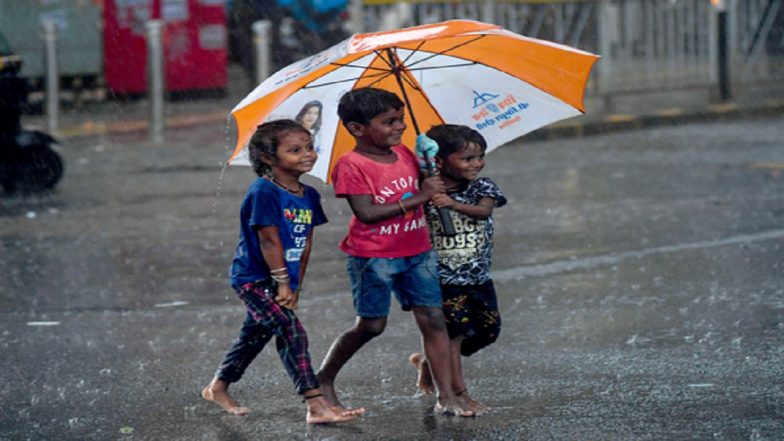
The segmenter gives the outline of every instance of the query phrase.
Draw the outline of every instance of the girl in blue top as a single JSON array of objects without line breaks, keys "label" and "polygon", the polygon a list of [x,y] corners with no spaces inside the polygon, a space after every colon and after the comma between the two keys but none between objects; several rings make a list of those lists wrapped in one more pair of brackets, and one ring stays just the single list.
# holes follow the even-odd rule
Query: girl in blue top
[{"label": "girl in blue top", "polygon": [[260,124],[249,143],[249,158],[258,177],[250,186],[241,206],[240,214],[241,222],[239,240],[230,271],[230,283],[246,307],[247,315],[239,336],[224,358],[212,380],[202,391],[203,398],[216,403],[229,413],[243,415],[250,412],[249,408],[239,406],[228,392],[229,385],[239,380],[248,366],[274,335],[278,353],[297,391],[307,403],[306,422],[311,423],[328,423],[349,421],[361,414],[363,409],[354,410],[332,405],[322,395],[311,365],[306,332],[294,312],[298,306],[299,295],[311,248],[313,227],[327,222],[316,190],[299,182],[300,176],[312,169],[317,158],[310,133],[298,123],[287,119]]}]

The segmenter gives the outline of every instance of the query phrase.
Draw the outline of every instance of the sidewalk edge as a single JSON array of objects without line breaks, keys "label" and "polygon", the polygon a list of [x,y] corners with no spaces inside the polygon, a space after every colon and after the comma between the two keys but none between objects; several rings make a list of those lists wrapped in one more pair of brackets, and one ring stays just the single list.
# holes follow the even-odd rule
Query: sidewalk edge
[{"label": "sidewalk edge", "polygon": [[[701,111],[688,112],[677,108],[665,109],[655,113],[646,115],[609,114],[598,120],[591,120],[583,116],[577,117],[565,122],[557,123],[536,130],[522,137],[526,141],[538,140],[549,140],[631,130],[636,130],[669,125],[727,119],[784,114],[784,101],[774,101],[760,106],[742,108],[730,103],[713,105]],[[57,136],[64,139],[69,139],[100,135],[118,135],[144,132],[149,129],[149,121],[139,120],[111,123],[98,123],[90,121],[80,124],[63,128],[58,131]],[[165,127],[169,129],[189,128],[204,124],[228,123],[231,116],[227,113],[209,112],[170,117],[166,119]]]}]

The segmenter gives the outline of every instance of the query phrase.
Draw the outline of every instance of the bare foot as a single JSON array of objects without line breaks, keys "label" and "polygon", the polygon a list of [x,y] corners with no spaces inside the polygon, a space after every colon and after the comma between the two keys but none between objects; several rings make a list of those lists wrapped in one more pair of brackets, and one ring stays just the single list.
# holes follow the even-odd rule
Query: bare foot
[{"label": "bare foot", "polygon": [[455,415],[465,417],[475,416],[474,411],[470,409],[458,399],[455,398],[450,400],[438,400],[434,408],[434,412],[437,414],[446,415]]},{"label": "bare foot", "polygon": [[476,416],[480,415],[487,412],[491,410],[491,407],[488,406],[471,398],[467,391],[463,391],[458,395],[458,399],[464,403],[466,407],[472,410]]},{"label": "bare foot", "polygon": [[360,416],[365,414],[365,409],[364,407],[352,409],[345,407],[338,399],[333,386],[330,384],[323,381],[317,374],[317,378],[320,383],[319,389],[324,398],[331,406],[340,411],[351,411],[355,413]]},{"label": "bare foot", "polygon": [[308,409],[306,418],[306,422],[310,424],[340,423],[353,420],[365,413],[364,408],[358,409],[348,409],[330,404],[323,396],[317,396],[312,398],[306,398],[308,405]]},{"label": "bare foot", "polygon": [[329,403],[335,406],[343,407],[337,397],[333,387],[332,383],[324,380],[324,378],[317,373],[316,376],[320,386],[319,389],[322,394]]},{"label": "bare foot", "polygon": [[414,353],[409,358],[410,363],[418,370],[417,387],[421,392],[427,395],[431,395],[434,393],[435,389],[426,357],[424,353]]},{"label": "bare foot", "polygon": [[213,380],[202,390],[201,395],[205,400],[214,402],[223,408],[226,412],[237,415],[245,415],[251,412],[251,409],[246,407],[241,407],[231,396],[228,392],[228,383],[225,382],[214,377]]}]

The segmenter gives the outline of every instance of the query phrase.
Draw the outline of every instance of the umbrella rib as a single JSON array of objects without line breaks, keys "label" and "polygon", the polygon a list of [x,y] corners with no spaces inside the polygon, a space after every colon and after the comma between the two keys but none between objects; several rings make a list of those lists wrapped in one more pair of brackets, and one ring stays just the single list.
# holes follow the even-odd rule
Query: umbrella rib
[{"label": "umbrella rib", "polygon": [[409,78],[410,74],[410,72],[406,72],[409,74],[405,75],[402,75],[401,78],[413,89],[421,92],[421,90],[417,82],[415,82]]},{"label": "umbrella rib", "polygon": [[[411,51],[403,62],[404,70],[411,72],[438,69],[469,66],[478,64],[476,61],[472,62],[450,65],[413,68],[415,66],[438,56],[472,43],[486,36],[484,35],[478,35],[477,37],[454,46],[432,54],[409,65],[405,65],[407,61],[425,45],[425,41],[419,43],[416,48]],[[381,81],[385,78],[392,74],[391,70],[393,67],[391,60],[386,59],[378,49],[373,51],[390,69],[367,66],[363,66],[346,63],[329,63],[336,66],[360,69],[367,71],[376,71],[379,73],[363,76],[367,78],[379,77],[369,85],[374,85]],[[355,81],[363,77],[359,77],[333,81],[325,83],[307,85],[302,88],[305,89],[316,88]],[[419,86],[405,75],[401,77],[413,90],[419,90]],[[394,51],[397,53],[397,47],[393,47]]]},{"label": "umbrella rib", "polygon": [[[431,59],[438,56],[443,55],[450,51],[457,49],[461,47],[472,43],[481,39],[486,35],[482,34],[471,40],[463,42],[450,48],[448,48],[438,52],[435,52],[428,56],[411,64],[411,65],[406,67],[410,70],[410,66],[411,67]],[[411,54],[412,56],[414,52],[419,51],[422,45],[421,45],[414,49]]]},{"label": "umbrella rib", "polygon": [[390,72],[385,75],[378,78],[367,86],[368,87],[372,87],[389,76],[393,74]]},{"label": "umbrella rib", "polygon": [[365,66],[349,64],[337,63],[333,62],[329,64],[340,67],[342,67],[357,68],[355,69],[372,70],[382,71],[386,72],[387,70],[382,68],[367,66]]},{"label": "umbrella rib", "polygon": [[462,67],[473,66],[479,64],[476,62],[467,62],[465,63],[449,65],[435,66],[412,68],[405,69],[411,72],[437,69],[441,69],[457,67]]},{"label": "umbrella rib", "polygon": [[[390,74],[395,73],[391,70],[397,68],[399,72],[404,73],[409,70],[407,66],[405,66],[405,62],[401,60],[400,68],[393,63],[391,58],[387,59],[383,57],[383,56],[379,51],[375,51],[380,58],[390,67]],[[421,92],[418,83],[409,78],[410,73],[398,76],[405,82],[413,89]],[[397,47],[390,47],[389,52],[394,51],[396,57],[397,55]],[[420,48],[424,43],[423,41],[417,48],[414,52]],[[406,59],[407,60],[413,55],[413,51]],[[374,82],[374,84],[382,80],[384,78],[380,78],[380,79]]]},{"label": "umbrella rib", "polygon": [[361,78],[371,78],[378,77],[380,78],[371,84],[376,84],[377,82],[382,80],[391,73],[391,65],[381,55],[378,51],[374,51],[376,55],[386,62],[390,69],[385,69],[382,67],[375,67],[367,65],[366,66],[347,63],[342,63],[332,62],[331,65],[339,67],[344,67],[357,69],[361,69],[365,72],[370,71],[376,71],[377,73],[366,75],[361,75],[357,77],[333,81],[325,83],[315,84],[309,84],[303,87],[303,89],[309,89],[355,81]]},{"label": "umbrella rib", "polygon": [[[394,70],[396,67],[392,62],[391,58],[389,59],[385,58],[382,52],[378,50],[373,51],[377,56],[377,57],[387,64],[389,68],[386,75],[382,76],[369,85],[371,87],[386,78],[386,77],[395,73]],[[405,82],[413,89],[418,90],[418,86],[404,75],[402,77]],[[393,47],[386,49],[390,51],[392,50],[397,51],[397,47]],[[405,72],[405,69],[399,70],[401,69],[397,68],[399,72]]]},{"label": "umbrella rib", "polygon": [[[394,73],[393,69],[398,69],[398,72],[404,73],[409,70],[402,59],[401,64],[397,67],[392,61],[391,54],[389,59],[386,58],[377,50],[373,52],[375,52],[381,60],[385,62],[389,66],[390,70],[390,75]],[[403,79],[411,88],[415,90],[419,90],[418,84],[408,78],[408,75],[400,75],[399,77]],[[414,52],[420,48],[425,42],[421,42],[420,45],[405,59],[408,60],[412,56]],[[392,47],[387,50],[394,51],[396,57],[397,54],[398,47]],[[380,78],[372,84],[374,84],[382,80],[384,78]]]},{"label": "umbrella rib", "polygon": [[420,50],[425,43],[425,41],[423,41],[419,43],[419,44],[416,48],[412,50],[405,60],[401,60],[403,65],[407,65],[408,60],[416,53]]},{"label": "umbrella rib", "polygon": [[[377,56],[379,58],[386,63],[389,68],[390,68],[390,72],[394,67],[392,63],[391,59],[386,59],[379,50],[374,50],[374,52]],[[389,49],[397,49],[393,47]]]},{"label": "umbrella rib", "polygon": [[348,82],[352,82],[362,78],[369,78],[380,77],[378,81],[379,81],[392,73],[388,72],[390,71],[380,70],[380,72],[368,75],[350,78],[332,81],[324,83],[314,84],[309,84],[302,87],[302,89],[313,89],[321,87],[344,83]]}]

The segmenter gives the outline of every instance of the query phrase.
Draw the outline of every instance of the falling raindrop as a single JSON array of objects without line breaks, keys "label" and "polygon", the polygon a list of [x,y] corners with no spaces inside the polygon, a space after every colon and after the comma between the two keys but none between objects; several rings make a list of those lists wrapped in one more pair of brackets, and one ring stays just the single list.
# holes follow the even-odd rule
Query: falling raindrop
[{"label": "falling raindrop", "polygon": [[217,210],[218,200],[221,194],[224,177],[225,172],[228,166],[228,163],[224,163],[221,169],[216,187],[215,197],[212,204],[211,210],[213,215],[217,214]]}]

